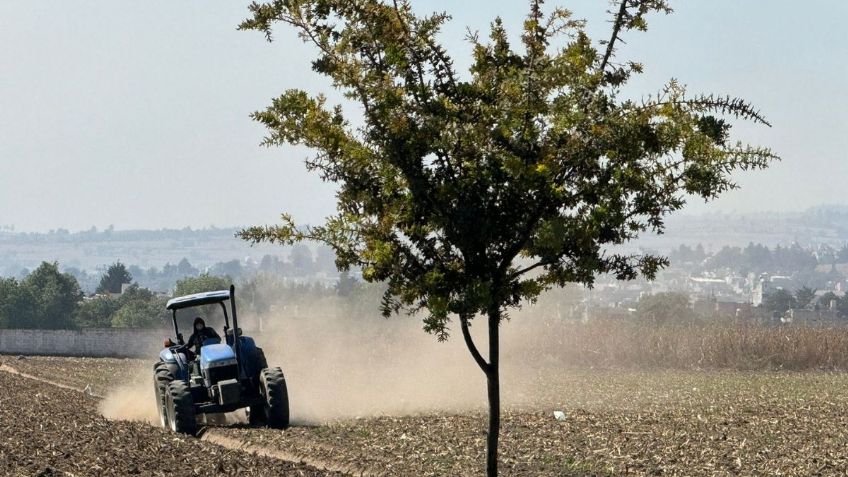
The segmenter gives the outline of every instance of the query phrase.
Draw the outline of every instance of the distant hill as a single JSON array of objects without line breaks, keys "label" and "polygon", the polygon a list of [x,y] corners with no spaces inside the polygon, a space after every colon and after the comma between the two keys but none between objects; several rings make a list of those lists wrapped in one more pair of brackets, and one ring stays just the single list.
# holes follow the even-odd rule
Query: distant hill
[{"label": "distant hill", "polygon": [[751,242],[771,246],[782,244],[799,243],[803,245],[812,245],[825,243],[833,245],[848,242],[848,207],[827,205],[815,207],[802,212],[770,212],[737,214],[727,213],[712,213],[697,215],[677,215],[669,218],[666,234],[659,236],[646,236],[637,242],[640,246],[660,250],[668,250],[680,244],[703,244],[706,248],[715,250],[725,245],[742,246]]},{"label": "distant hill", "polygon": [[[256,260],[267,254],[288,257],[289,249],[273,245],[252,246],[235,237],[236,228],[227,228],[136,230],[92,229],[80,232],[70,232],[61,229],[43,233],[25,233],[9,231],[8,227],[0,230],[0,275],[16,275],[24,268],[32,269],[42,261],[57,261],[65,267],[72,267],[84,270],[96,270],[117,260],[144,268],[161,267],[168,263],[175,264],[185,257],[195,266],[202,268],[220,262],[250,257]],[[848,207],[830,205],[815,207],[802,212],[724,213],[712,213],[697,215],[673,215],[668,220],[666,233],[660,236],[647,235],[625,248],[642,248],[666,252],[682,244],[702,244],[707,250],[717,250],[726,245],[743,246],[751,242],[758,243],[772,247],[778,244],[799,243],[803,245],[827,244],[838,245],[848,242]]]},{"label": "distant hill", "polygon": [[279,255],[288,255],[288,250],[282,246],[266,245],[253,246],[234,236],[236,228],[212,228],[200,229],[120,230],[109,229],[100,231],[93,229],[81,232],[69,232],[61,229],[47,233],[34,233],[0,232],[0,275],[16,275],[24,268],[32,269],[43,261],[57,261],[64,266],[87,270],[95,270],[117,260],[144,268],[161,267],[167,263],[176,264],[184,257],[197,267],[204,267],[219,262],[249,257],[259,260],[264,254]]}]

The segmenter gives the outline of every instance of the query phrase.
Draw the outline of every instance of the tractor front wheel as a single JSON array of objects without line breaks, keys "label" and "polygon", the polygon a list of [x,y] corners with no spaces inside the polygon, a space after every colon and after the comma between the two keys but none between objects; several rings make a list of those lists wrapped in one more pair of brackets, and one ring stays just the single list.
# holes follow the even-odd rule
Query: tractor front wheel
[{"label": "tractor front wheel", "polygon": [[160,423],[163,428],[168,428],[169,424],[167,414],[166,389],[169,382],[173,380],[173,377],[163,362],[161,366],[156,366],[154,369],[154,378],[153,380],[155,396],[155,400]]},{"label": "tractor front wheel", "polygon": [[[289,427],[289,403],[286,383],[284,375],[280,368],[262,369],[260,376],[260,391],[264,402],[259,413],[262,419],[269,427],[279,429],[285,429]],[[254,407],[259,409],[259,405],[251,408],[251,422],[256,422],[253,417],[254,413]]]},{"label": "tractor front wheel", "polygon": [[183,381],[176,380],[169,382],[165,388],[166,393],[167,419],[171,430],[175,432],[190,434],[194,434],[197,426],[194,405],[189,386]]}]

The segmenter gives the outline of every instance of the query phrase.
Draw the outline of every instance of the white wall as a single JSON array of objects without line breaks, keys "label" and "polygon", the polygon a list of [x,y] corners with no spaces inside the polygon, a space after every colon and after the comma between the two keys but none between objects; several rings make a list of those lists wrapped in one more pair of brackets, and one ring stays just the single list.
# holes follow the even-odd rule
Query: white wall
[{"label": "white wall", "polygon": [[164,338],[170,334],[163,330],[116,329],[104,328],[99,329],[65,330],[26,330],[0,329],[0,354],[81,356],[98,357],[155,357],[162,348]]}]

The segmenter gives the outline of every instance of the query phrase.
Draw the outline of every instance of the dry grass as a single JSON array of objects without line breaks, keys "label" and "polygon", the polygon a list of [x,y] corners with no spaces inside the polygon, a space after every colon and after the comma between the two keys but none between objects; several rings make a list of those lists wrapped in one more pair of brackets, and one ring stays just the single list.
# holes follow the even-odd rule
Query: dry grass
[{"label": "dry grass", "polygon": [[649,325],[633,322],[598,320],[587,323],[541,321],[536,323],[525,323],[516,328],[517,336],[510,340],[509,355],[504,361],[508,363],[512,359],[525,363],[532,363],[559,367],[564,364],[591,367],[661,368],[676,369],[795,370],[848,370],[848,327],[785,327],[733,322],[696,323],[687,325]]}]

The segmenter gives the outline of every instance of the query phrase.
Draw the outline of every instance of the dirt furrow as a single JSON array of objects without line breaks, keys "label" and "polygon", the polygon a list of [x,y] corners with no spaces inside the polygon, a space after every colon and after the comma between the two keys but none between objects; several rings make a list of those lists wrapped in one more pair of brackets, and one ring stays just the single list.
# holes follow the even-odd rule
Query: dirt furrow
[{"label": "dirt furrow", "polygon": [[223,446],[212,442],[179,435],[143,423],[107,420],[97,412],[98,398],[83,393],[81,389],[23,373],[8,365],[0,365],[0,415],[3,431],[0,435],[0,475],[29,476],[76,475],[98,475],[113,476],[136,475],[165,476],[176,472],[183,475],[203,476],[236,474],[256,476],[275,475],[320,476],[345,474],[316,468],[302,463],[283,460],[269,452],[252,454],[235,445]]},{"label": "dirt furrow", "polygon": [[280,450],[248,443],[226,436],[220,430],[213,428],[207,428],[202,433],[201,440],[213,443],[231,449],[290,462],[305,464],[318,469],[356,477],[371,477],[380,475],[372,471],[360,468],[354,465],[346,465]]}]

